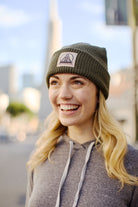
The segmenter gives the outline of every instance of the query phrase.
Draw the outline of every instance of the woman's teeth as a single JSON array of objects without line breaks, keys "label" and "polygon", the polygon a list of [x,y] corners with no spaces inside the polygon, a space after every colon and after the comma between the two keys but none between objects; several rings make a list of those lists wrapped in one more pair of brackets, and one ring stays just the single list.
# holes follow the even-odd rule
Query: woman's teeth
[{"label": "woman's teeth", "polygon": [[60,105],[60,109],[64,111],[75,110],[76,110],[80,107],[77,105]]}]

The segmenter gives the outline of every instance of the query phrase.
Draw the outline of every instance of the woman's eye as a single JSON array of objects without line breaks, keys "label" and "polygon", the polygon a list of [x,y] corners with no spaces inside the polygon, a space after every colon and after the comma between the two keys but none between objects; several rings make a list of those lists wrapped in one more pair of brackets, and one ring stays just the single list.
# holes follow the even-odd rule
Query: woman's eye
[{"label": "woman's eye", "polygon": [[53,81],[50,81],[50,85],[57,85],[59,83],[55,80],[51,80]]},{"label": "woman's eye", "polygon": [[83,85],[84,83],[83,82],[79,80],[75,80],[74,83],[75,84],[79,85]]}]

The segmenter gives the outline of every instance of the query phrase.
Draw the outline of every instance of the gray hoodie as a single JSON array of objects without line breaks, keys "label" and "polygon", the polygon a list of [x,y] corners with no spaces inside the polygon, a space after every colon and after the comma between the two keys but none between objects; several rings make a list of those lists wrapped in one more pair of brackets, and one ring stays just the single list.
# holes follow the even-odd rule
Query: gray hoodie
[{"label": "gray hoodie", "polygon": [[[47,160],[40,166],[36,168],[34,172],[28,174],[28,182],[26,202],[26,207],[93,207],[138,207],[138,186],[133,186],[127,185],[119,192],[120,184],[117,179],[113,179],[108,176],[105,168],[104,159],[102,153],[96,150],[95,143],[93,142],[88,142],[84,144],[75,143],[68,138],[66,134],[65,136],[61,136],[60,140],[54,152],[52,153],[51,158],[52,162]],[[128,146],[128,150],[127,154],[125,158],[125,165],[128,172],[134,175],[138,175],[138,150],[137,150],[130,146]]]}]

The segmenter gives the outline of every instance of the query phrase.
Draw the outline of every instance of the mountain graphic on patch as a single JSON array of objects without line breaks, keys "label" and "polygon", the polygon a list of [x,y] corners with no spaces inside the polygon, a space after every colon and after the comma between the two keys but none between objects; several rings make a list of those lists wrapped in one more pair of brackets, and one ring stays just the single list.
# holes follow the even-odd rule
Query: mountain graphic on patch
[{"label": "mountain graphic on patch", "polygon": [[73,55],[69,53],[68,55],[67,53],[64,57],[64,54],[62,58],[61,56],[60,63],[72,63],[73,59]]},{"label": "mountain graphic on patch", "polygon": [[73,52],[65,52],[61,53],[58,59],[57,66],[57,67],[62,66],[67,66],[74,67],[76,58],[77,57],[77,53]]}]

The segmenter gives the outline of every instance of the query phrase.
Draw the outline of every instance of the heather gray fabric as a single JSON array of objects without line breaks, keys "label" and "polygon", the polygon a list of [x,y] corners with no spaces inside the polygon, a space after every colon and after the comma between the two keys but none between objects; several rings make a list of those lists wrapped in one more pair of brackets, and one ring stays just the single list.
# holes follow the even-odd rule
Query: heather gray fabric
[{"label": "heather gray fabric", "polygon": [[[92,141],[89,146],[86,154],[85,161],[85,162],[82,169],[80,179],[78,186],[78,187],[75,197],[73,204],[73,207],[76,207],[79,200],[79,197],[81,189],[82,188],[85,177],[85,175],[87,167],[88,162],[90,158],[90,154],[94,145],[94,141]],[[73,143],[74,142],[70,141],[70,146],[69,155],[64,171],[62,176],[61,179],[59,187],[57,199],[55,207],[60,207],[60,201],[62,186],[63,186],[69,170],[70,160],[71,162],[71,156],[73,148]]]},{"label": "heather gray fabric", "polygon": [[[106,171],[103,157],[101,152],[97,151],[95,145],[91,151],[82,187],[79,196],[77,207],[130,207],[138,207],[138,187],[134,186],[127,185],[119,192],[120,184],[118,180],[109,178]],[[32,174],[28,174],[28,182],[26,202],[26,207],[55,207],[59,189],[60,183],[69,155],[70,146],[68,137],[65,134],[60,140],[54,152],[51,157],[52,163],[48,161],[48,160],[38,167],[35,170]],[[86,156],[90,142],[86,143],[82,145],[74,142],[73,144],[73,148],[70,159],[70,163],[67,175],[61,190],[60,195],[60,207],[72,207],[74,201],[75,195],[77,191],[80,180],[82,170],[85,162]],[[128,172],[134,175],[138,175],[138,150],[137,150],[130,146],[128,146],[128,152],[125,158],[125,165]]]}]

